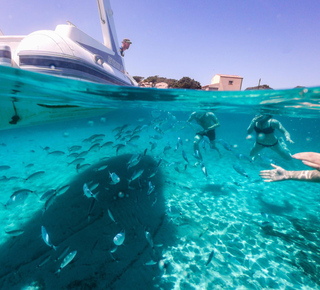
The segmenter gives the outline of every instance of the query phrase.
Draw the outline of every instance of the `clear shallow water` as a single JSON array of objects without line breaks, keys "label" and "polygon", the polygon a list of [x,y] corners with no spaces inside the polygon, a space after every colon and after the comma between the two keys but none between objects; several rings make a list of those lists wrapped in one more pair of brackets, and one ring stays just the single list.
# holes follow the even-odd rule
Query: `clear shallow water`
[{"label": "clear shallow water", "polygon": [[[247,139],[246,130],[255,112],[262,109],[272,113],[290,133],[294,144],[287,144],[291,152],[311,151],[319,152],[319,89],[315,88],[277,91],[222,93],[170,90],[152,90],[103,86],[14,71],[5,71],[0,82],[3,100],[14,97],[24,101],[47,102],[57,97],[60,102],[89,108],[108,107],[114,110],[86,118],[1,131],[0,149],[1,165],[0,179],[2,191],[0,202],[6,204],[14,192],[21,189],[33,190],[18,203],[1,207],[0,245],[2,249],[0,256],[1,265],[0,284],[3,289],[21,289],[29,284],[38,289],[52,289],[56,287],[70,289],[247,289],[319,289],[319,184],[298,182],[263,183],[258,171],[271,168],[270,160],[287,169],[299,170],[308,168],[298,161],[285,161],[266,148],[262,158],[253,163],[237,159],[237,154],[249,154],[254,139]],[[221,125],[216,131],[217,139],[222,139],[230,146],[231,150],[218,143],[222,158],[213,150],[201,148],[208,177],[204,175],[198,162],[193,156],[193,139],[197,126],[187,126],[185,122],[192,111],[213,109]],[[85,182],[93,188],[99,182],[93,193],[99,192],[96,202],[91,210],[92,199],[84,196],[82,187]],[[77,250],[76,257],[56,274],[64,258],[57,260],[68,246],[67,253]],[[56,189],[58,193],[53,203],[44,211],[46,199],[41,200],[41,196],[50,189]],[[58,246],[57,251],[51,248],[41,239],[41,226],[45,226],[54,245]],[[125,229],[125,241],[114,253],[113,237]],[[136,167],[128,168],[128,162],[133,154],[142,153],[147,153]],[[109,171],[117,173],[121,181],[115,185],[110,183]],[[141,178],[128,183],[136,169],[144,169]],[[249,179],[235,171],[233,165],[239,165],[248,173]],[[156,187],[148,194],[149,181]],[[182,157],[182,149],[186,153],[189,163]],[[184,142],[176,149],[179,136]],[[146,239],[146,232],[150,233],[151,239]]]}]

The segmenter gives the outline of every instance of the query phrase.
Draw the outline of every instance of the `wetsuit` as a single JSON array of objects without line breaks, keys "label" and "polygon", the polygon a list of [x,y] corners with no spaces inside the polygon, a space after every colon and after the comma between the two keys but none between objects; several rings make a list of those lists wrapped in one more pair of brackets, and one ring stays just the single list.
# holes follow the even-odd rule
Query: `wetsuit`
[{"label": "wetsuit", "polygon": [[[254,129],[257,134],[263,133],[264,134],[270,134],[274,133],[275,129],[271,127],[271,125],[269,122],[269,127],[261,129],[262,128],[258,128],[255,124]],[[267,147],[272,147],[278,144],[278,140],[277,139],[275,143],[271,145],[259,143],[257,140],[256,143],[262,146]]]}]

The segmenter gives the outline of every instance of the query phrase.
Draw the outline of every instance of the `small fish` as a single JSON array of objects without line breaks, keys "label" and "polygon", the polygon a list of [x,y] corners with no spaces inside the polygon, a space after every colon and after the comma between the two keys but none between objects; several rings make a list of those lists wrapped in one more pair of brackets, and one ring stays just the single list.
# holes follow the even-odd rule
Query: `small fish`
[{"label": "small fish", "polygon": [[129,142],[131,142],[139,139],[141,137],[138,135],[133,135],[133,137],[132,135],[128,141]]},{"label": "small fish", "polygon": [[44,171],[40,171],[36,172],[28,176],[25,180],[27,181],[33,179],[35,179],[41,176],[46,172]]},{"label": "small fish", "polygon": [[248,175],[245,171],[240,165],[236,164],[234,165],[233,166],[234,170],[239,173],[239,174],[244,176],[248,178],[250,177]]},{"label": "small fish", "polygon": [[127,165],[127,169],[128,169],[138,164],[140,161],[142,157],[142,155],[138,153],[133,155],[132,156],[128,162]]},{"label": "small fish", "polygon": [[145,169],[139,169],[141,170],[134,171],[134,172],[129,180],[129,184],[130,183],[141,176],[143,174],[144,170]]},{"label": "small fish", "polygon": [[98,152],[100,149],[100,145],[101,144],[97,143],[93,145],[87,150],[91,152],[91,151],[94,152]]},{"label": "small fish", "polygon": [[149,176],[149,178],[150,178],[154,177],[157,173],[158,172],[158,168],[156,167],[151,173]]},{"label": "small fish", "polygon": [[95,205],[96,199],[92,199],[92,200],[89,207],[88,214],[88,220],[90,220],[91,216],[91,214]]},{"label": "small fish", "polygon": [[63,267],[64,268],[66,266],[73,260],[77,253],[77,251],[72,251],[74,252],[71,252],[65,257],[56,273],[59,273]]},{"label": "small fish", "polygon": [[67,164],[70,165],[78,165],[82,163],[85,159],[81,157],[80,158],[76,158],[76,159],[69,163]]},{"label": "small fish", "polygon": [[109,171],[109,175],[111,179],[110,185],[111,184],[116,184],[120,182],[120,179],[117,174],[113,172],[114,173],[110,173]]},{"label": "small fish", "polygon": [[232,151],[232,149],[231,145],[230,145],[225,141],[222,139],[218,139],[215,141],[219,143],[228,151]]},{"label": "small fish", "polygon": [[88,149],[87,151],[82,151],[84,152],[79,153],[77,157],[80,158],[85,156],[89,153]]},{"label": "small fish", "polygon": [[107,165],[102,165],[104,166],[100,166],[100,167],[96,169],[96,171],[100,171],[104,170],[109,166]]},{"label": "small fish", "polygon": [[30,192],[26,190],[22,190],[21,192],[20,190],[12,194],[8,201],[4,204],[5,208],[18,206],[18,205],[22,204],[26,200],[29,195]]},{"label": "small fish", "polygon": [[70,247],[68,247],[70,246],[66,247],[63,251],[55,260],[56,261],[60,260],[66,256],[69,251]]},{"label": "small fish", "polygon": [[56,190],[57,191],[57,195],[61,195],[68,191],[68,190],[70,187],[70,185],[65,185]]},{"label": "small fish", "polygon": [[108,212],[108,214],[111,220],[115,223],[116,223],[115,219],[114,219],[113,215],[109,209],[107,210]]},{"label": "small fish", "polygon": [[92,165],[90,164],[77,164],[76,169],[79,174],[79,171],[82,172],[87,169]]},{"label": "small fish", "polygon": [[84,182],[83,189],[84,195],[88,197],[89,198],[93,197],[95,200],[96,198],[98,194],[99,193],[93,194],[92,192],[89,188],[87,184],[85,183]]},{"label": "small fish", "polygon": [[10,166],[6,165],[0,165],[0,171],[5,170],[7,170],[11,168]]},{"label": "small fish", "polygon": [[159,140],[163,138],[162,136],[158,135],[154,135],[149,137],[152,138],[156,140]]},{"label": "small fish", "polygon": [[149,233],[151,232],[145,231],[145,236],[147,240],[147,241],[149,244],[152,249],[154,246],[151,234]]},{"label": "small fish", "polygon": [[51,243],[48,233],[47,232],[47,231],[44,226],[41,226],[41,228],[42,238],[47,245],[55,250],[58,248]]},{"label": "small fish", "polygon": [[171,147],[169,144],[165,146],[163,152],[164,153],[172,148]]},{"label": "small fish", "polygon": [[246,160],[250,162],[251,163],[252,163],[252,159],[249,157],[241,153],[237,154],[236,153],[236,157],[240,160]]},{"label": "small fish", "polygon": [[208,177],[208,173],[206,168],[203,162],[201,162],[201,165],[200,163],[202,171],[206,177]]},{"label": "small fish", "polygon": [[113,145],[114,142],[112,141],[109,141],[105,142],[105,143],[101,145],[101,148],[107,147]]},{"label": "small fish", "polygon": [[202,161],[202,156],[199,150],[196,150],[193,155],[195,158],[201,161]]},{"label": "small fish", "polygon": [[211,252],[208,259],[206,263],[206,266],[208,266],[208,265],[211,261],[213,257],[214,253],[214,251],[211,251]]},{"label": "small fish", "polygon": [[53,152],[48,152],[48,155],[55,156],[61,156],[65,155],[65,152],[61,151],[51,151]]},{"label": "small fish", "polygon": [[147,195],[149,195],[154,191],[155,187],[156,186],[152,184],[151,181],[149,181]]},{"label": "small fish", "polygon": [[116,154],[118,154],[118,152],[120,149],[125,147],[125,145],[123,144],[118,144],[112,147],[115,148],[116,148]]},{"label": "small fish", "polygon": [[44,206],[43,213],[45,213],[48,209],[54,202],[56,197],[55,193],[54,195],[51,195],[50,198],[47,199]]},{"label": "small fish", "polygon": [[70,152],[72,152],[80,150],[82,147],[82,146],[75,145],[68,148],[69,153]]},{"label": "small fish", "polygon": [[43,266],[51,260],[51,256],[50,255],[48,256],[42,260],[38,266],[36,267],[39,268]]},{"label": "small fish", "polygon": [[152,260],[151,260],[148,262],[144,263],[144,265],[149,266],[155,265],[158,263]]},{"label": "small fish", "polygon": [[23,234],[24,232],[24,230],[19,229],[15,230],[5,231],[5,233],[11,236],[18,236]]},{"label": "small fish", "polygon": [[182,150],[182,155],[184,159],[188,164],[189,162],[187,156],[184,150]]},{"label": "small fish", "polygon": [[125,230],[122,230],[121,232],[116,235],[113,239],[114,244],[117,246],[118,246],[122,245],[125,239]]},{"label": "small fish", "polygon": [[40,200],[48,199],[49,198],[53,195],[55,195],[56,191],[55,189],[49,189],[51,190],[47,190],[40,198]]},{"label": "small fish", "polygon": [[155,142],[149,142],[150,146],[151,144],[151,150],[150,148],[151,151],[157,147],[157,143]]}]

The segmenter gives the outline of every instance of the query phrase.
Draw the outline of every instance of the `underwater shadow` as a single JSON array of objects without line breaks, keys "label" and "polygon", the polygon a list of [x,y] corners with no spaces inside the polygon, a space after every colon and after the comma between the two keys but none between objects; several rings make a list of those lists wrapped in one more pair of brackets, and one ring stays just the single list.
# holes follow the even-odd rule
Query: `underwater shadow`
[{"label": "underwater shadow", "polygon": [[[108,159],[95,164],[77,176],[69,183],[69,187],[65,193],[57,196],[53,204],[43,213],[39,212],[24,228],[24,234],[11,238],[1,246],[0,257],[1,266],[0,275],[0,288],[5,289],[20,289],[28,285],[34,286],[38,289],[142,289],[151,289],[165,270],[159,266],[158,262],[162,260],[162,250],[174,242],[174,228],[167,220],[164,196],[162,189],[164,182],[163,175],[155,160],[149,156],[143,156],[138,164],[128,169],[128,163],[132,155],[128,154]],[[41,226],[44,226],[49,236],[48,246],[41,237]],[[116,248],[114,239],[118,233],[123,240],[123,231],[125,235],[124,242]],[[96,198],[84,195],[83,184],[87,184]],[[78,251],[69,264],[63,265],[67,260],[66,256],[74,251]],[[119,183],[112,184],[110,174],[115,173],[120,179]],[[138,170],[143,170],[141,177],[128,182]],[[150,190],[150,181],[155,190]],[[51,243],[58,248],[50,247]]]}]

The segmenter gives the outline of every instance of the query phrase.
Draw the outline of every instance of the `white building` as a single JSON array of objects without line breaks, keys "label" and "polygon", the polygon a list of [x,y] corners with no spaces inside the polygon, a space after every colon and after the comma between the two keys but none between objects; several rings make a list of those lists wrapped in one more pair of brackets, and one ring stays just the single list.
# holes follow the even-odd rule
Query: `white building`
[{"label": "white building", "polygon": [[210,85],[206,85],[202,87],[203,90],[212,91],[236,91],[241,90],[242,85],[243,77],[238,76],[234,75],[216,74],[212,79]]}]

